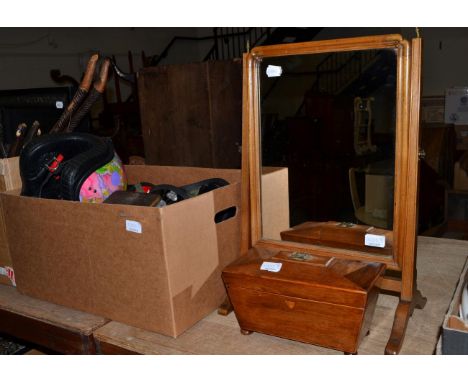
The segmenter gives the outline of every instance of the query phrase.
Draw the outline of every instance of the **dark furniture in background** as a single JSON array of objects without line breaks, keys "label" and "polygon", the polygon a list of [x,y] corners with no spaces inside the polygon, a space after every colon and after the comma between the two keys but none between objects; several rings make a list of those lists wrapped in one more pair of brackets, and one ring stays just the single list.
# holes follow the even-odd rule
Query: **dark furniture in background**
[{"label": "dark furniture in background", "polygon": [[[49,130],[58,119],[71,100],[76,90],[76,87],[67,86],[62,87],[6,90],[0,90],[0,129],[3,133],[3,142],[9,144],[14,140],[16,129],[19,124],[25,122],[29,127],[36,120],[40,122],[41,130],[44,134]],[[85,117],[77,129],[77,131],[89,131],[90,127],[90,119]],[[0,139],[2,137],[0,132]]]},{"label": "dark furniture in background", "polygon": [[140,106],[140,114],[145,151],[146,164],[227,168],[240,168],[241,158],[240,152],[242,117],[242,67],[240,59],[222,61],[210,61],[198,63],[160,66],[142,69],[138,74],[138,95]]}]

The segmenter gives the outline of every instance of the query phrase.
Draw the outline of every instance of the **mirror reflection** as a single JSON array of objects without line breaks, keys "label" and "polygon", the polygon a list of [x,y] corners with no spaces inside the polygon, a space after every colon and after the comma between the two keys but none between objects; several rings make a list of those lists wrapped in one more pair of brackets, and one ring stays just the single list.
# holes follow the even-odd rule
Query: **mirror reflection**
[{"label": "mirror reflection", "polygon": [[[262,205],[262,237],[266,239],[303,241],[299,238],[284,233],[293,227],[306,232],[312,243],[353,249],[353,237],[340,238],[341,227],[353,227],[360,232],[355,249],[390,255],[393,222],[397,77],[397,55],[393,49],[382,49],[264,58],[259,66],[261,135],[262,201],[272,201],[275,205]],[[386,242],[362,246],[362,236],[366,232],[386,237]],[[323,231],[324,223],[328,230]]]}]

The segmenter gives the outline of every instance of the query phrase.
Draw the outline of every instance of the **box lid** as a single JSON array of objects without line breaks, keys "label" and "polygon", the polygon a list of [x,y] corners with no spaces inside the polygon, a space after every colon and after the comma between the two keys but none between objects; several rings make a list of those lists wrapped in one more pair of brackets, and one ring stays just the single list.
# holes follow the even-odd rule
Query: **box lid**
[{"label": "box lid", "polygon": [[[281,252],[267,259],[261,258],[254,248],[249,255],[224,269],[223,278],[227,288],[237,287],[247,289],[305,299],[363,308],[366,306],[368,292],[385,270],[385,265],[381,263],[375,263],[314,256],[305,260],[293,258],[298,255],[293,252]],[[259,269],[265,261],[281,264],[281,268],[277,273]]]}]

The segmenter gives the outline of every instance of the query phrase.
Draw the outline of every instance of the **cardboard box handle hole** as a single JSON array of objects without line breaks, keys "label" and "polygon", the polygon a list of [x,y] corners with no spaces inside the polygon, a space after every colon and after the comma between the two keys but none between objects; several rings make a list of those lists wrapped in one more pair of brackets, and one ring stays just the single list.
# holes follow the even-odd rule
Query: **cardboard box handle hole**
[{"label": "cardboard box handle hole", "polygon": [[236,216],[237,211],[237,207],[236,206],[232,206],[222,210],[216,213],[214,219],[215,223],[218,224],[222,222],[230,219]]}]

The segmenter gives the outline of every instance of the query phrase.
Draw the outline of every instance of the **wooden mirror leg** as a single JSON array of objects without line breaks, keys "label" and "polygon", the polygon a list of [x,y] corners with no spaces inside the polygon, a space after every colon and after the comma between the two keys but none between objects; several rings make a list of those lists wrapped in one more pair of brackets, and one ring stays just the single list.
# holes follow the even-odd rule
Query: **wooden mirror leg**
[{"label": "wooden mirror leg", "polygon": [[385,355],[394,355],[399,354],[403,343],[409,318],[412,316],[414,309],[423,309],[427,302],[427,298],[423,296],[421,292],[417,289],[415,280],[415,287],[411,301],[400,301],[396,309],[394,321],[390,337],[385,350]]},{"label": "wooden mirror leg", "polygon": [[385,355],[396,355],[400,352],[403,342],[405,335],[408,322],[410,316],[412,311],[411,306],[411,302],[404,301],[400,301],[396,309],[394,321],[390,337],[385,350]]},{"label": "wooden mirror leg", "polygon": [[228,297],[226,297],[223,303],[219,306],[217,311],[219,315],[227,316],[229,314],[233,311],[233,307]]}]

